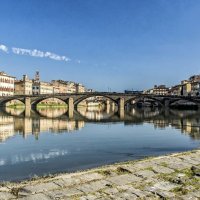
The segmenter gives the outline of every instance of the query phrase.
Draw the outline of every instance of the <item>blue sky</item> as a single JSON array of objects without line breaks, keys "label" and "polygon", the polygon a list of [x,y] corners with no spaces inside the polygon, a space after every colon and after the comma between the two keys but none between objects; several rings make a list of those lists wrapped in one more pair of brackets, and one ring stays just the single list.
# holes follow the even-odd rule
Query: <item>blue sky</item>
[{"label": "blue sky", "polygon": [[83,0],[21,0],[17,1],[9,0],[1,0],[0,11],[0,71],[4,71],[21,79],[22,73],[33,77],[36,70],[39,70],[43,80],[48,81],[54,79],[60,79],[76,81],[84,84],[89,88],[93,88],[102,91],[107,91],[109,87],[113,91],[122,91],[125,89],[130,89],[139,90],[152,87],[155,84],[165,84],[169,86],[176,84],[194,74],[200,74],[200,0]]}]

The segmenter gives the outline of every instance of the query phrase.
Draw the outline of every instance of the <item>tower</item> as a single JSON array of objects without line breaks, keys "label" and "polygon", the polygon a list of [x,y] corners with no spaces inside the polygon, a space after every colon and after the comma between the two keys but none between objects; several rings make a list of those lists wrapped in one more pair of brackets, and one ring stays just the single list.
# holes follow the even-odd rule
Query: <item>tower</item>
[{"label": "tower", "polygon": [[35,81],[38,82],[40,81],[40,78],[39,71],[36,71],[35,77]]}]

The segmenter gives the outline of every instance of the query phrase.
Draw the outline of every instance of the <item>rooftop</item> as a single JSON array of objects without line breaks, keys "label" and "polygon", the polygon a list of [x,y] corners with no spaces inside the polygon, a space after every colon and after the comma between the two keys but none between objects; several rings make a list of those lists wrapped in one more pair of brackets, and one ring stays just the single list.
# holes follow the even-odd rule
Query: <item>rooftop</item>
[{"label": "rooftop", "polygon": [[16,78],[14,77],[9,75],[2,71],[1,70],[0,75],[3,76],[4,76],[12,78]]}]

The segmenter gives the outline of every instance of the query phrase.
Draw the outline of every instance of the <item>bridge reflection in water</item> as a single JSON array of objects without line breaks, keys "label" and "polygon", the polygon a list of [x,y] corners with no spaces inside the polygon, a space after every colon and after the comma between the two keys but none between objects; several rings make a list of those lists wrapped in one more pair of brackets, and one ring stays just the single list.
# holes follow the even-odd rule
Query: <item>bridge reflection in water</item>
[{"label": "bridge reflection in water", "polygon": [[181,130],[182,134],[187,134],[194,139],[199,140],[200,138],[200,111],[190,110],[182,111],[166,109],[150,108],[145,108],[141,109],[131,108],[125,110],[123,119],[119,114],[115,108],[111,107],[102,108],[96,107],[81,107],[74,111],[73,118],[69,118],[67,114],[67,108],[43,108],[35,110],[31,110],[28,117],[24,109],[17,109],[5,107],[0,110],[0,143],[17,134],[22,135],[25,139],[28,135],[33,134],[37,140],[39,138],[39,134],[47,132],[56,133],[60,133],[71,132],[84,128],[86,123],[117,123],[119,122],[124,123],[125,126],[132,125],[136,125],[145,123],[149,123],[154,125],[155,129],[164,129],[167,127],[172,127]]}]

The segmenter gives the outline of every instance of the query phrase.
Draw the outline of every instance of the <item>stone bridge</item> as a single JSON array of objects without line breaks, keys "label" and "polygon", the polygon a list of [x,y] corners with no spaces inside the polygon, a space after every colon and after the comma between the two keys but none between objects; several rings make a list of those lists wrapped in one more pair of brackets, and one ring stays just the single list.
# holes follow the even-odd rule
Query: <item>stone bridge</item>
[{"label": "stone bridge", "polygon": [[105,97],[109,102],[110,100],[113,104],[117,105],[120,116],[123,116],[124,110],[126,106],[136,104],[139,102],[142,103],[148,103],[156,106],[165,107],[169,107],[180,101],[190,104],[195,105],[199,107],[200,105],[200,97],[196,97],[176,96],[159,96],[155,95],[139,94],[127,94],[123,93],[107,92],[94,92],[90,93],[86,92],[88,93],[84,93],[62,94],[52,94],[30,95],[19,95],[3,97],[0,97],[0,106],[5,106],[9,101],[14,100],[18,100],[25,104],[26,110],[31,109],[29,108],[35,109],[37,105],[37,104],[46,99],[52,98],[56,98],[61,100],[67,104],[68,104],[68,112],[69,116],[73,116],[73,112],[75,107],[77,107],[79,103],[87,99],[87,98],[99,96]]}]

